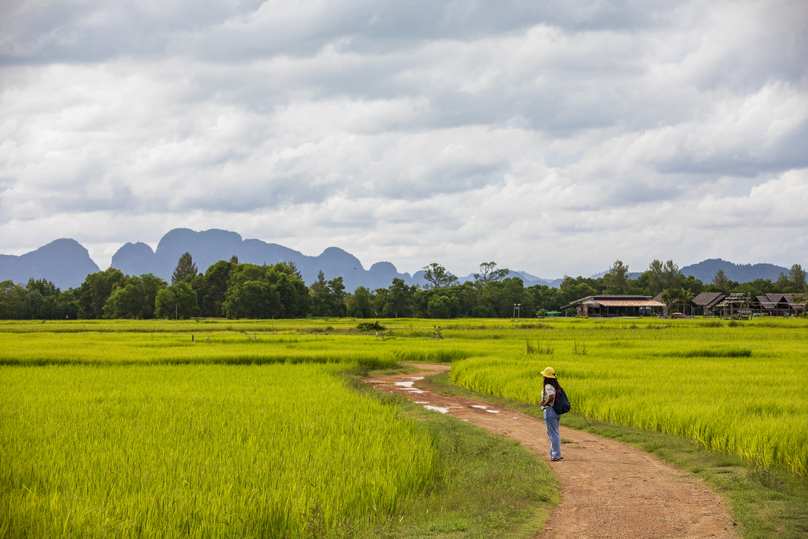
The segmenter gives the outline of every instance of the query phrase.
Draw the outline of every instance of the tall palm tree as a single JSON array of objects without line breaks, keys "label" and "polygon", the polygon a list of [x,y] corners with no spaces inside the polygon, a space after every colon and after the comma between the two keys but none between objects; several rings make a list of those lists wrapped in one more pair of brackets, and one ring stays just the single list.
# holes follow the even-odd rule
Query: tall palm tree
[{"label": "tall palm tree", "polygon": [[666,313],[669,317],[673,310],[673,306],[676,302],[678,295],[677,290],[670,288],[663,291],[661,298],[662,302],[666,305]]},{"label": "tall palm tree", "polygon": [[679,291],[679,299],[682,303],[682,313],[686,314],[685,311],[685,307],[694,297],[690,289],[681,288]]}]

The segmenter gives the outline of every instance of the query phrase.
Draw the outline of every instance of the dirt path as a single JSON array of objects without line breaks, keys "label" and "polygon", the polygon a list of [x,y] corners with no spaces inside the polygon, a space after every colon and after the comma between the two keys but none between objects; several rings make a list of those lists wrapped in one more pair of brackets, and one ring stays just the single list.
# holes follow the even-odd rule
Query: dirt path
[{"label": "dirt path", "polygon": [[[544,536],[551,539],[582,538],[705,538],[709,537],[730,538],[738,537],[732,519],[720,498],[692,476],[668,465],[643,451],[597,436],[568,429],[562,426],[560,432],[562,439],[571,441],[562,445],[563,460],[549,463],[560,477],[562,501],[554,510],[545,529]],[[543,421],[521,413],[467,399],[448,397],[416,388],[417,382],[423,376],[447,371],[451,367],[444,365],[412,365],[423,370],[420,374],[390,376],[369,380],[378,390],[401,394],[418,403],[477,425],[489,431],[518,441],[549,461],[549,443]]]}]

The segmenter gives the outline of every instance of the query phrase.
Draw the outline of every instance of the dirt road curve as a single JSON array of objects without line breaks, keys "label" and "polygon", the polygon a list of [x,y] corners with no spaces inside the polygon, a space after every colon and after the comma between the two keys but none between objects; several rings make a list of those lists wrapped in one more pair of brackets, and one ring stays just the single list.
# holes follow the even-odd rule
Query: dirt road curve
[{"label": "dirt road curve", "polygon": [[[561,426],[561,438],[570,442],[562,445],[563,460],[550,463],[561,479],[562,502],[556,507],[545,529],[544,536],[553,539],[580,538],[623,538],[642,539],[665,538],[733,538],[737,536],[731,517],[720,498],[691,476],[664,463],[652,456],[637,449],[600,437],[568,429]],[[419,365],[425,372],[411,375],[399,375],[368,380],[379,390],[401,394],[418,403],[477,425],[489,431],[518,441],[549,461],[549,443],[543,421],[524,414],[466,399],[449,397],[418,389],[417,383],[423,376],[447,371],[451,367],[443,365]]]}]

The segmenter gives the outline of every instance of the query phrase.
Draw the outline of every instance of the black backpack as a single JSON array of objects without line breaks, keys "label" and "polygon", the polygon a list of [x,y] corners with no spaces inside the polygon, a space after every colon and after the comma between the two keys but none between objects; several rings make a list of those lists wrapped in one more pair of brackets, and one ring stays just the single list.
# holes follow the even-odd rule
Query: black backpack
[{"label": "black backpack", "polygon": [[553,408],[557,415],[561,415],[570,411],[571,405],[564,390],[560,388],[557,392]]}]

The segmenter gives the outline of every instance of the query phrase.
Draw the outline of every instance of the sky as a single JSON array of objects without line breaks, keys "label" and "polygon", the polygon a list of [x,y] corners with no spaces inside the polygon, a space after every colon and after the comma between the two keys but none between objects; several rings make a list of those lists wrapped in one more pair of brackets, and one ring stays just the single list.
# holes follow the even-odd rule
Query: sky
[{"label": "sky", "polygon": [[808,1],[441,0],[246,0],[4,0],[0,5],[0,253],[20,255],[64,236],[79,241],[102,269],[124,243],[141,241],[154,247],[171,228],[226,229],[315,256],[331,245],[355,254],[366,267],[383,260],[411,273],[434,261],[463,276],[488,261],[546,278],[595,274],[620,259],[633,271],[643,271],[653,259],[670,260],[682,266],[708,259],[808,265]]}]

